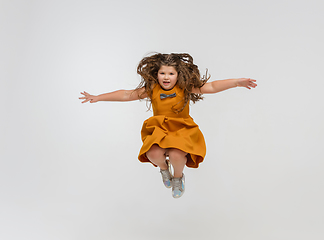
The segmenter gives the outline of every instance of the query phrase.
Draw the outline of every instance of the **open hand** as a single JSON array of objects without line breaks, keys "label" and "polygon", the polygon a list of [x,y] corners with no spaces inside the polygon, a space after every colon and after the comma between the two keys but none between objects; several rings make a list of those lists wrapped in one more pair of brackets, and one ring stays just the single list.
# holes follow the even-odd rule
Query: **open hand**
[{"label": "open hand", "polygon": [[79,99],[86,99],[81,103],[85,103],[89,101],[91,102],[89,103],[94,103],[98,101],[98,96],[91,95],[88,93],[84,91],[85,92],[81,92],[82,95],[84,95],[84,97],[80,97]]},{"label": "open hand", "polygon": [[243,87],[245,87],[249,89],[254,88],[258,85],[254,82],[256,82],[256,80],[248,78],[238,78],[240,79],[235,79],[237,80],[236,82],[236,86]]}]

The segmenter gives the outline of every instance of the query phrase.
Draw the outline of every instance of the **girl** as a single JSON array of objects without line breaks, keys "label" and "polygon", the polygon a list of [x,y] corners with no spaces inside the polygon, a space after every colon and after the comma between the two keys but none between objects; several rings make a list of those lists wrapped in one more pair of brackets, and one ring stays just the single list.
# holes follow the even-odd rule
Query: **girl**
[{"label": "girl", "polygon": [[[96,96],[85,92],[81,92],[83,96],[78,99],[85,99],[82,103],[88,102],[93,103],[100,101],[130,101],[143,99],[147,99],[153,107],[153,116],[144,121],[141,132],[143,144],[138,157],[141,162],[149,162],[159,167],[164,185],[168,188],[172,188],[172,195],[175,199],[181,197],[185,189],[185,178],[183,172],[184,166],[193,168],[197,168],[205,157],[206,149],[204,138],[198,126],[193,120],[189,114],[189,104],[190,100],[195,102],[202,99],[202,94],[207,94],[216,93],[231,88],[237,87],[256,88],[256,80],[245,78],[221,80],[206,83],[210,77],[206,75],[201,78],[200,73],[197,66],[193,62],[193,58],[187,53],[179,54],[175,53],[167,54],[158,53],[142,59],[137,68],[137,72],[141,77],[141,81],[137,88],[133,90],[120,90],[103,94]],[[170,170],[170,163],[173,168],[173,176]]]}]

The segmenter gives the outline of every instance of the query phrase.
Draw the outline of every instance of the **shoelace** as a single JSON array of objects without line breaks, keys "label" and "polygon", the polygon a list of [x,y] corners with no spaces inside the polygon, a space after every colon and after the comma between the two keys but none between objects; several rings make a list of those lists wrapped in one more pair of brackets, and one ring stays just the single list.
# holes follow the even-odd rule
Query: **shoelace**
[{"label": "shoelace", "polygon": [[182,178],[174,178],[173,181],[173,188],[176,189],[182,190]]},{"label": "shoelace", "polygon": [[170,180],[171,182],[171,175],[168,170],[162,170],[160,171],[164,180]]}]

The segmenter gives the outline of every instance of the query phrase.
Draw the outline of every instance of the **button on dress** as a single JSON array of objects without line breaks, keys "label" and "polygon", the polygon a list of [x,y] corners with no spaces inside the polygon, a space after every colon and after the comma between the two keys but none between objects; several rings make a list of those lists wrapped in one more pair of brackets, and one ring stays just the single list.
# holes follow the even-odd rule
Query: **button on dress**
[{"label": "button on dress", "polygon": [[[143,143],[138,158],[142,162],[150,162],[155,166],[146,156],[146,152],[155,144],[156,144],[165,149],[170,148],[174,148],[179,149],[187,153],[187,160],[186,167],[197,168],[204,158],[206,153],[206,147],[204,137],[198,126],[189,114],[189,105],[188,103],[180,113],[175,113],[172,109],[172,105],[177,109],[181,108],[184,102],[182,101],[184,94],[177,84],[172,90],[165,90],[157,83],[153,90],[152,99],[153,116],[144,121],[141,132],[141,136]],[[160,96],[162,93],[162,100]]]}]

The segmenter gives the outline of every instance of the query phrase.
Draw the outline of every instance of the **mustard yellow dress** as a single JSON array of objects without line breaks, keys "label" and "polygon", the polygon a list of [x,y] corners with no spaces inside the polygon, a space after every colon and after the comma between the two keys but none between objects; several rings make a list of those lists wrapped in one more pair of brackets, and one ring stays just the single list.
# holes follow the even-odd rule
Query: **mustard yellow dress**
[{"label": "mustard yellow dress", "polygon": [[[141,133],[143,144],[138,157],[141,162],[150,162],[145,153],[155,144],[156,144],[165,149],[170,148],[174,148],[179,149],[187,153],[187,167],[197,168],[204,158],[206,153],[206,147],[204,137],[197,124],[193,120],[193,119],[189,114],[189,105],[188,103],[181,112],[177,114],[171,109],[174,104],[176,108],[184,106],[178,104],[183,99],[184,93],[176,84],[172,90],[165,90],[157,83],[153,90],[152,99],[153,116],[143,122]],[[161,94],[170,95],[170,97],[166,97],[164,98],[160,96]],[[176,96],[172,97],[175,92]]]}]

